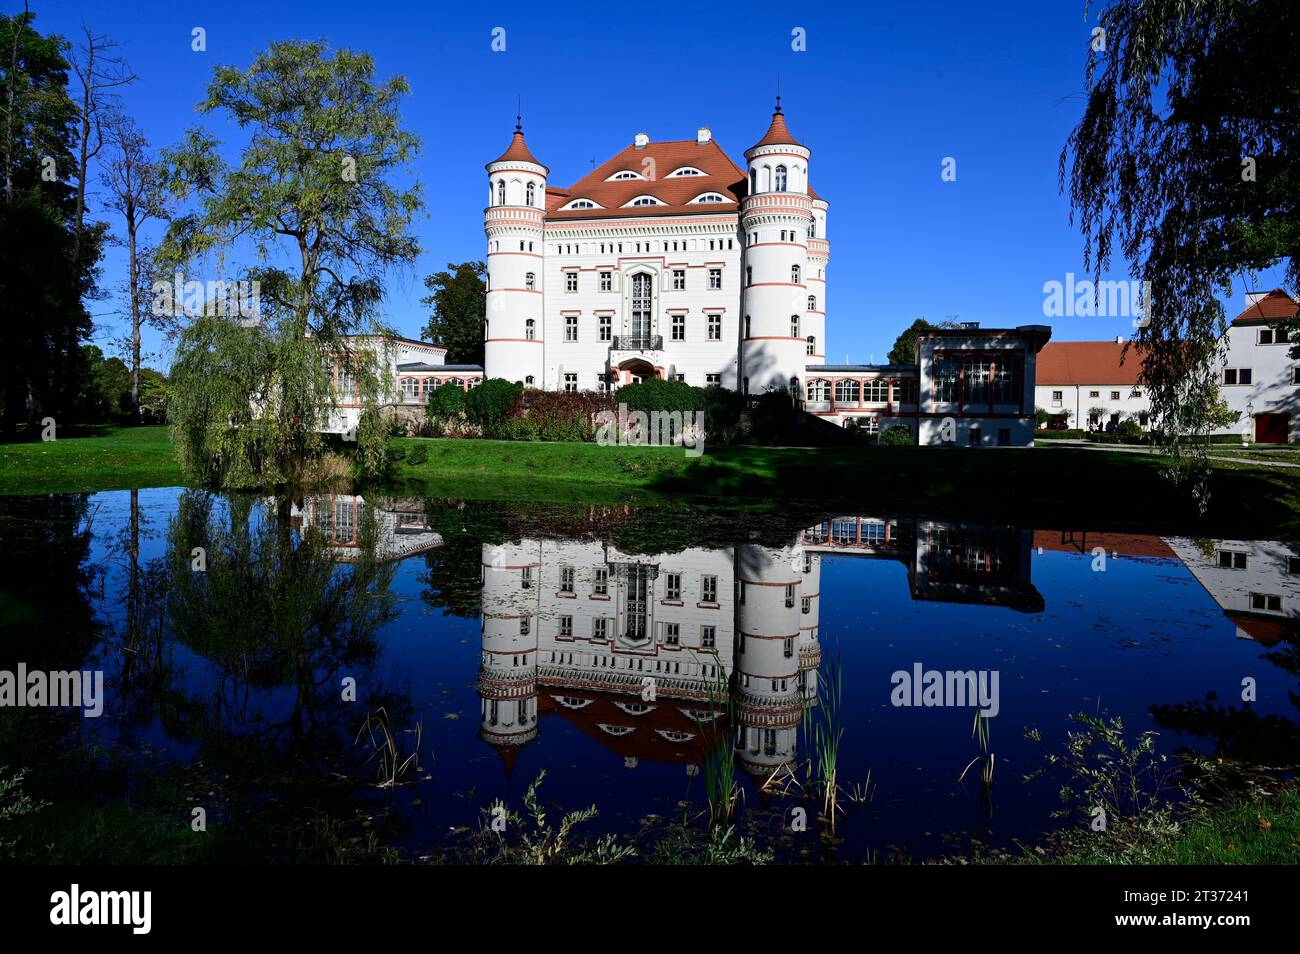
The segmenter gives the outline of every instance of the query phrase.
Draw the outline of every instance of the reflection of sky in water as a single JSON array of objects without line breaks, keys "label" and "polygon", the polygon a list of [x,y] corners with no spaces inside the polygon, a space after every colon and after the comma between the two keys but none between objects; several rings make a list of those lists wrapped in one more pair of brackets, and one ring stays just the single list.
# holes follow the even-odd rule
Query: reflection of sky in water
[{"label": "reflection of sky in water", "polygon": [[[876,796],[868,807],[851,806],[841,826],[849,857],[894,846],[917,855],[941,850],[941,834],[983,830],[976,769],[959,785],[957,776],[977,753],[970,708],[894,708],[890,703],[891,673],[922,663],[927,670],[999,670],[1000,714],[993,722],[991,748],[996,756],[991,837],[1003,844],[1051,826],[1057,786],[1052,780],[1026,786],[1022,776],[1041,765],[1041,749],[1022,738],[1025,727],[1037,726],[1047,747],[1060,749],[1073,710],[1123,715],[1130,735],[1152,726],[1150,706],[1199,702],[1212,692],[1222,705],[1238,705],[1244,675],[1258,679],[1256,712],[1294,718],[1295,679],[1260,657],[1267,648],[1238,634],[1238,627],[1181,560],[1156,537],[1129,538],[1130,552],[1166,552],[1166,557],[1116,555],[1101,573],[1092,569],[1091,543],[1076,551],[1051,545],[1059,533],[1018,534],[1019,588],[1042,596],[1043,609],[1023,609],[913,598],[912,551],[895,558],[821,553],[819,615],[822,661],[842,658],[845,675],[844,740],[840,755],[841,783],[847,787],[871,777]],[[689,779],[683,764],[642,759],[626,768],[620,739],[596,733],[556,705],[543,706],[538,735],[507,759],[480,738],[480,701],[476,687],[482,647],[482,619],[448,616],[422,599],[425,559],[416,554],[395,566],[396,619],[379,632],[381,655],[373,672],[357,675],[362,699],[376,686],[408,694],[423,728],[423,764],[432,777],[418,787],[419,806],[403,805],[418,789],[404,789],[397,800],[412,827],[404,841],[413,848],[437,844],[449,827],[476,823],[478,810],[500,795],[515,801],[530,781],[546,768],[545,798],[568,809],[595,803],[602,813],[595,826],[634,830],[645,815],[679,813],[678,801],[688,794],[697,808],[703,804],[702,778]],[[105,568],[101,614],[115,618],[125,571],[106,543],[128,520],[129,495],[117,492],[92,497],[95,536],[91,560]],[[176,490],[144,490],[138,498],[146,516],[141,560],[163,556],[168,516],[175,512]],[[174,657],[191,692],[212,687],[204,662],[179,646]],[[136,739],[183,760],[194,753],[171,747],[156,726]],[[259,700],[263,718],[284,710],[289,692]],[[1212,743],[1162,732],[1162,748]],[[745,805],[757,809],[764,801],[747,779]],[[104,718],[91,732],[113,733],[112,721]],[[1212,567],[1216,552],[1193,549]],[[1272,544],[1271,556],[1292,552]]]}]

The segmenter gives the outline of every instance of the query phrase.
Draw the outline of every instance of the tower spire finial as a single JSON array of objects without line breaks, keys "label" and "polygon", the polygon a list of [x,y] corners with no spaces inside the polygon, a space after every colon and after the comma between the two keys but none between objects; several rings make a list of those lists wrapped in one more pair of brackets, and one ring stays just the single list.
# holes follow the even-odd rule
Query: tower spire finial
[{"label": "tower spire finial", "polygon": [[780,86],[780,78],[778,72],[776,80],[775,114],[782,114]]},{"label": "tower spire finial", "polygon": [[522,132],[521,101],[521,96],[517,96],[516,132]]}]

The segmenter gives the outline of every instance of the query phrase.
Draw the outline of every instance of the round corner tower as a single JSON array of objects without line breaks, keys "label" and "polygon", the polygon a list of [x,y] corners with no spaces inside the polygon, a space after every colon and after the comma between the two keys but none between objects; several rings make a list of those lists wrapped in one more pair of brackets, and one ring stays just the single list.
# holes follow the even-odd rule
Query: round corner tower
[{"label": "round corner tower", "polygon": [[545,212],[548,168],[533,157],[524,140],[521,124],[517,123],[510,147],[497,159],[486,165],[489,181],[489,202],[485,212],[485,231],[487,242],[487,290],[484,329],[485,355],[485,377],[497,377],[527,385],[542,386],[544,334],[543,311],[544,258],[543,223]]},{"label": "round corner tower", "polygon": [[824,236],[826,203],[814,196],[809,187],[810,150],[796,141],[788,129],[778,100],[769,128],[760,141],[745,152],[749,182],[740,217],[744,251],[741,342],[741,391],[752,394],[779,388],[789,389],[800,398],[807,363],[824,363],[825,343],[824,269],[828,248]]}]

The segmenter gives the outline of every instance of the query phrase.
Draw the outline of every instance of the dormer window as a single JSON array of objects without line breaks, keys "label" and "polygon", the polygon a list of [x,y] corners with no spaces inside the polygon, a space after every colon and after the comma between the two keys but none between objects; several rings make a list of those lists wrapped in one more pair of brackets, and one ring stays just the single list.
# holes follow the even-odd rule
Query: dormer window
[{"label": "dormer window", "polygon": [[667,204],[652,196],[643,195],[635,198],[631,201],[626,203],[624,207],[657,206]]},{"label": "dormer window", "polygon": [[702,176],[707,174],[695,167],[686,166],[677,169],[670,173],[668,177]]},{"label": "dormer window", "polygon": [[634,171],[628,170],[623,170],[609,177],[606,181],[642,180],[646,178]]},{"label": "dormer window", "polygon": [[690,204],[719,203],[729,201],[726,197],[716,192],[708,192],[700,195],[691,200]]},{"label": "dormer window", "polygon": [[571,201],[560,210],[589,209],[602,208],[593,201],[589,199],[576,199]]}]

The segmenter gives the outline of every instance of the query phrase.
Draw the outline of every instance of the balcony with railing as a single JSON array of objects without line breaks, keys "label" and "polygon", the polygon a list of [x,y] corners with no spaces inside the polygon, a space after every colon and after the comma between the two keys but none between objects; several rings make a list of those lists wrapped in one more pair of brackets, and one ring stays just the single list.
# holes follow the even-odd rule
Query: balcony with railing
[{"label": "balcony with railing", "polygon": [[613,337],[611,351],[626,351],[641,352],[662,350],[663,344],[663,335],[622,335]]}]

